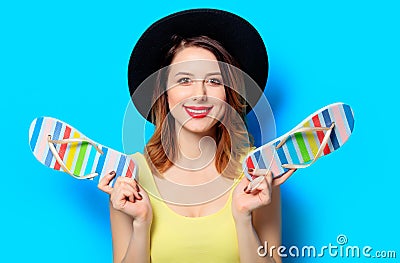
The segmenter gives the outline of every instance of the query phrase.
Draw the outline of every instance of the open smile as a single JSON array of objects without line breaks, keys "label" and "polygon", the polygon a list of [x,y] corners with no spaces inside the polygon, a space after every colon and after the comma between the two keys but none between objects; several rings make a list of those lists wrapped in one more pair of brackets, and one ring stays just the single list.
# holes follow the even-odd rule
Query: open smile
[{"label": "open smile", "polygon": [[193,118],[202,118],[206,117],[213,107],[214,106],[209,107],[201,106],[184,106],[185,109],[188,114]]}]

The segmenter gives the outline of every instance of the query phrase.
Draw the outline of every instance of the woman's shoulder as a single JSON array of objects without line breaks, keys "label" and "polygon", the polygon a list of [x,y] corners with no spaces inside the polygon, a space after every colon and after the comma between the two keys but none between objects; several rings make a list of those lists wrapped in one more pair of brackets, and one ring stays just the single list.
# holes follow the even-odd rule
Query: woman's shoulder
[{"label": "woman's shoulder", "polygon": [[146,165],[146,161],[144,156],[141,152],[137,152],[129,155],[127,156],[132,159],[134,161],[136,169],[141,168],[140,170],[143,170],[143,166],[144,168]]},{"label": "woman's shoulder", "polygon": [[139,152],[134,152],[136,153],[130,154],[127,156],[134,158],[141,157],[145,158],[144,157],[143,153]]},{"label": "woman's shoulder", "polygon": [[147,162],[147,160],[143,153],[139,152],[136,152],[136,153],[129,155],[135,162],[136,167],[135,178],[138,183],[145,188],[153,188],[154,186],[154,180],[152,172]]}]

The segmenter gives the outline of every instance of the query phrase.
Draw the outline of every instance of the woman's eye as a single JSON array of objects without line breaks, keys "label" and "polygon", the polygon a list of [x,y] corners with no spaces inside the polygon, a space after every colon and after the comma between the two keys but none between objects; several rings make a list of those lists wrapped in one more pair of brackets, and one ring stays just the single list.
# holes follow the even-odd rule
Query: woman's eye
[{"label": "woman's eye", "polygon": [[178,82],[180,84],[186,85],[190,85],[192,82],[192,80],[190,78],[186,77],[179,79]]},{"label": "woman's eye", "polygon": [[208,84],[212,86],[217,86],[222,85],[222,81],[216,78],[212,78],[210,79],[209,79],[205,82]]}]

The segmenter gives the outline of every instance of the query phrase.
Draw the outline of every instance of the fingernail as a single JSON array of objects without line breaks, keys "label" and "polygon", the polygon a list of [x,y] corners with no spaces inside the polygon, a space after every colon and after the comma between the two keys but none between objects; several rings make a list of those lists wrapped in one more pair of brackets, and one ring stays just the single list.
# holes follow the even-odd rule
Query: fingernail
[{"label": "fingernail", "polygon": [[115,171],[112,171],[108,174],[113,175],[117,174],[116,173]]}]

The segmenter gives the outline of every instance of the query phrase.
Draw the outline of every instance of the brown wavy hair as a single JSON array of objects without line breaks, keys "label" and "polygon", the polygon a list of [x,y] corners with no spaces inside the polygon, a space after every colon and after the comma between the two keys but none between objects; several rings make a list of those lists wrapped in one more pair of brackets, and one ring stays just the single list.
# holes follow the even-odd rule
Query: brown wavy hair
[{"label": "brown wavy hair", "polygon": [[[245,119],[246,113],[246,108],[245,99],[239,94],[244,94],[244,83],[243,79],[235,68],[240,68],[240,66],[236,61],[219,42],[206,36],[200,36],[188,38],[184,38],[174,35],[171,39],[170,45],[167,49],[165,59],[161,65],[162,68],[169,66],[177,53],[187,47],[198,47],[203,48],[213,53],[219,62],[225,62],[219,64],[225,88],[226,102],[232,107],[226,107],[226,111],[221,120],[217,122],[216,141],[217,147],[215,155],[215,165],[218,172],[224,176],[230,178],[236,178],[240,175],[241,169],[241,162],[244,156],[248,153],[253,141],[247,130]],[[156,85],[152,101],[152,107],[150,113],[151,119],[155,126],[155,131],[145,147],[144,153],[147,160],[153,173],[159,176],[173,165],[173,161],[168,158],[169,155],[176,159],[177,153],[176,136],[174,119],[169,112],[166,90],[167,70],[160,70],[157,77]],[[240,120],[234,116],[240,116]]]}]

